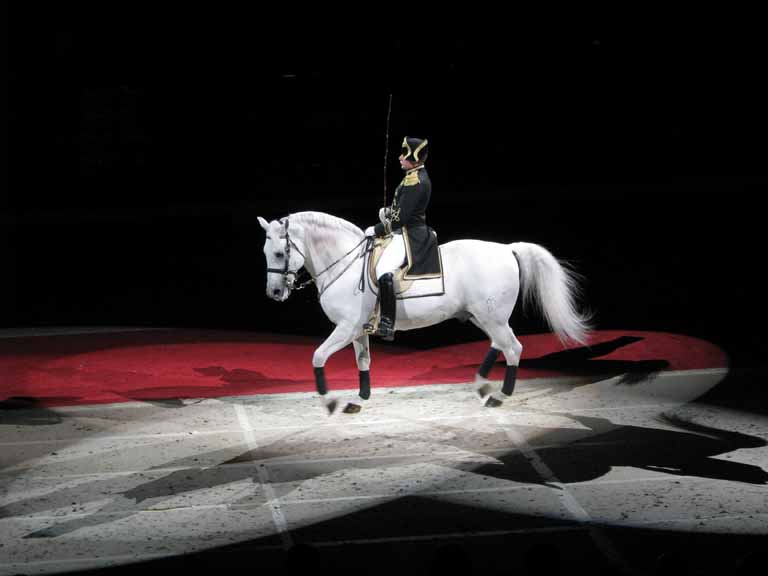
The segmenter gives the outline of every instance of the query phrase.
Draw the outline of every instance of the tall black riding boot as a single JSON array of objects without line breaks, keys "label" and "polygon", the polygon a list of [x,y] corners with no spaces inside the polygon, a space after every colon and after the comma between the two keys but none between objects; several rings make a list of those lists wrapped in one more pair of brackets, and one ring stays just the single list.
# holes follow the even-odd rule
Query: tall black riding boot
[{"label": "tall black riding boot", "polygon": [[394,341],[394,332],[396,316],[396,303],[394,291],[393,273],[386,273],[379,278],[380,303],[381,309],[381,317],[378,329],[376,335],[387,341]]}]

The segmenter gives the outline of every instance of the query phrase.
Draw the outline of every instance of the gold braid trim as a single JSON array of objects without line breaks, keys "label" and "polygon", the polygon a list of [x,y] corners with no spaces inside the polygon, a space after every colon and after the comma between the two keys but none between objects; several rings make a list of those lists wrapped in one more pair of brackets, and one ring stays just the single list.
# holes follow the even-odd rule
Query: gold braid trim
[{"label": "gold braid trim", "polygon": [[428,141],[425,139],[416,149],[413,153],[413,156],[416,162],[419,162],[419,152],[427,145]]}]

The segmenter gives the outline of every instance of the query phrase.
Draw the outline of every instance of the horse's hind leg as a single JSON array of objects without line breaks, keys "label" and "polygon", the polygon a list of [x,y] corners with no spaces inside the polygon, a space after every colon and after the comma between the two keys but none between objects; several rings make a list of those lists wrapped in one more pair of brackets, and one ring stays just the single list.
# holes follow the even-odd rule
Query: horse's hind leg
[{"label": "horse's hind leg", "polygon": [[[488,325],[484,328],[491,339],[491,348],[481,368],[478,372],[478,376],[486,377],[495,361],[499,351],[503,352],[506,360],[506,368],[504,380],[500,394],[496,393],[487,395],[489,388],[482,386],[478,389],[478,393],[485,398],[485,406],[490,407],[499,407],[505,399],[511,396],[514,390],[522,349],[522,345],[515,336],[510,326],[505,322]],[[487,370],[485,376],[481,373]],[[482,394],[485,387],[486,394]]]},{"label": "horse's hind leg", "polygon": [[475,376],[476,390],[481,402],[485,403],[488,396],[492,393],[493,389],[492,386],[488,380],[488,377],[493,367],[496,362],[501,351],[491,346],[486,355]]},{"label": "horse's hind leg", "polygon": [[370,399],[370,357],[369,338],[367,334],[364,334],[353,341],[356,359],[359,371],[359,399],[348,401],[343,410],[346,413],[356,413],[360,411],[362,407],[362,401]]},{"label": "horse's hind leg", "polygon": [[476,375],[476,381],[482,381],[486,380],[496,362],[501,351],[491,346],[482,363],[480,366]]},{"label": "horse's hind leg", "polygon": [[[493,391],[491,385],[487,379],[493,367],[496,362],[501,351],[491,346],[475,376],[475,383],[477,384],[476,391],[482,403],[485,403],[488,396]],[[470,321],[478,328],[488,335],[488,333],[483,325],[478,322],[474,317],[470,317]]]}]

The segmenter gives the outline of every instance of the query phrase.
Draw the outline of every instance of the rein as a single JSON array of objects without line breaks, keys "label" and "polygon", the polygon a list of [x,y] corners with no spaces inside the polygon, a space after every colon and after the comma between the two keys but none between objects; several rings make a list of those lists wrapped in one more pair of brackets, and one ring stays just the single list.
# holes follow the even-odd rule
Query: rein
[{"label": "rein", "polygon": [[[367,241],[366,245],[357,257],[350,262],[322,291],[318,290],[318,298],[334,283],[353,265],[355,261],[371,251],[372,246],[374,239],[371,237],[365,237],[346,253],[314,276],[294,287],[295,280],[289,280],[289,276],[297,277],[298,271],[290,271],[289,267],[291,246],[303,257],[306,263],[306,257],[290,237],[288,231],[289,221],[286,217],[285,221],[286,247],[285,264],[283,268],[267,268],[267,273],[274,273],[283,275],[286,284],[290,290],[300,290],[312,283],[316,283],[316,279],[340,262],[357,249],[362,243]],[[365,288],[364,277],[365,266],[362,273],[359,287],[362,292]]]}]

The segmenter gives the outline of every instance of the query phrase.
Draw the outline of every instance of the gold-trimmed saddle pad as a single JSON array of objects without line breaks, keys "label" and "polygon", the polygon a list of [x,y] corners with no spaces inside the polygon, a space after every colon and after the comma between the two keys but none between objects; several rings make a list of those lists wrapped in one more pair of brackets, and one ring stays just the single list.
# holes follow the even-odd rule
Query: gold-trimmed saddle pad
[{"label": "gold-trimmed saddle pad", "polygon": [[[444,294],[444,277],[442,271],[442,261],[441,250],[438,245],[438,253],[441,273],[437,276],[412,279],[403,279],[407,272],[407,265],[405,264],[397,270],[394,276],[394,288],[397,299],[401,299],[430,296],[439,296]],[[368,260],[368,273],[369,286],[374,293],[378,294],[378,282],[375,271],[384,250],[393,238],[389,236],[384,238],[377,238]]]}]

